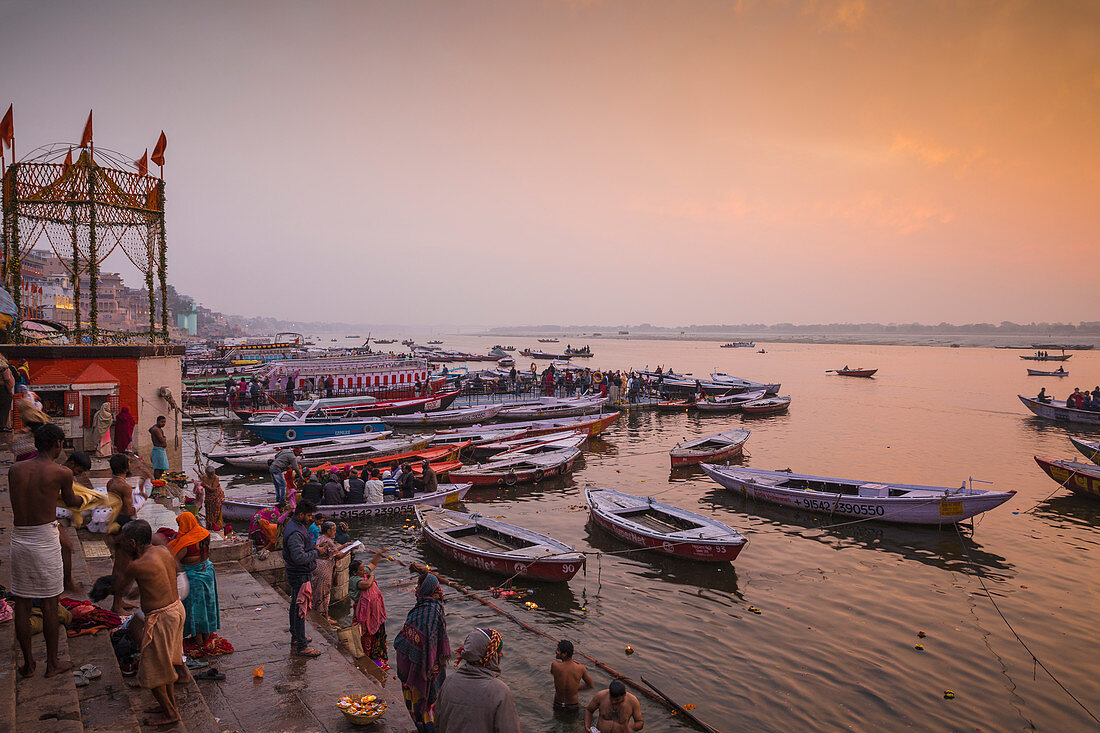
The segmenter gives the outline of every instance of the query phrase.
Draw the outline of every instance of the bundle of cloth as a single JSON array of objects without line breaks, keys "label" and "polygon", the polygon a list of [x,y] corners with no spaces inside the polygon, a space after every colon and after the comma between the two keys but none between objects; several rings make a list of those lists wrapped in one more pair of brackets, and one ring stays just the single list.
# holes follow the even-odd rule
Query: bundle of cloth
[{"label": "bundle of cloth", "polygon": [[77,636],[89,633],[95,633],[102,629],[113,629],[118,627],[122,622],[119,615],[107,610],[87,601],[64,597],[59,599],[60,604],[71,613],[72,620],[68,627],[68,637]]},{"label": "bundle of cloth", "polygon": [[121,507],[121,501],[113,495],[98,491],[74,481],[73,486],[73,491],[81,502],[79,507],[71,508],[59,497],[57,501],[56,517],[60,518],[69,519],[73,527],[79,528],[92,519],[93,511],[99,508],[114,509],[113,513],[108,512],[108,518],[113,521]]}]

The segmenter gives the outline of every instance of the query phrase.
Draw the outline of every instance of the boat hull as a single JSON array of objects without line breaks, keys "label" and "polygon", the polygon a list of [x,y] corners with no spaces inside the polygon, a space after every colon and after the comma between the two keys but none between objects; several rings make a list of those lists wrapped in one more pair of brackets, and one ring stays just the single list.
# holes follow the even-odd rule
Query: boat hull
[{"label": "boat hull", "polygon": [[[304,454],[298,457],[299,466],[310,468],[336,464],[341,465],[374,459],[382,460],[390,456],[404,455],[425,449],[431,441],[429,437],[418,441],[409,441],[406,445],[388,450],[370,450],[369,445],[356,449],[340,452],[329,451],[319,455]],[[223,458],[223,464],[238,471],[265,473],[269,471],[268,461],[274,457],[269,455],[256,458]]]},{"label": "boat hull", "polygon": [[705,462],[718,462],[742,456],[744,444],[733,445],[707,454],[699,454],[693,451],[690,454],[686,452],[679,454],[674,452],[670,453],[671,467],[675,468],[693,465],[698,465]]},{"label": "boat hull", "polygon": [[703,463],[701,468],[720,485],[749,498],[836,517],[849,517],[903,524],[934,525],[954,524],[994,508],[1011,498],[1016,492],[989,492],[981,495],[959,496],[953,495],[942,500],[930,496],[914,497],[865,497],[787,488],[746,480],[722,472],[721,467]]},{"label": "boat hull", "polygon": [[429,531],[425,528],[422,534],[427,542],[437,551],[449,558],[462,564],[481,570],[499,575],[543,582],[565,582],[573,578],[585,564],[583,557],[579,560],[573,558],[526,561],[477,552],[470,548],[447,541],[434,532]]},{"label": "boat hull", "polygon": [[879,370],[877,369],[861,369],[859,370],[836,370],[836,373],[841,376],[870,378]]},{"label": "boat hull", "polygon": [[1100,465],[1100,448],[1097,443],[1093,443],[1072,437],[1070,439],[1074,446],[1093,463]]},{"label": "boat hull", "polygon": [[1028,376],[1038,376],[1061,377],[1069,377],[1069,371],[1047,371],[1032,369],[1027,369]]},{"label": "boat hull", "polygon": [[[462,500],[471,488],[469,484],[453,484],[452,488],[408,499],[401,499],[379,503],[365,504],[323,505],[318,509],[326,515],[340,521],[375,520],[414,513],[417,506],[446,506],[455,504]],[[274,505],[226,499],[223,504],[223,518],[228,521],[249,521],[258,510],[269,508]]]},{"label": "boat hull", "polygon": [[1072,422],[1100,427],[1100,412],[1088,410],[1083,410],[1064,407],[1064,403],[1057,404],[1053,402],[1041,402],[1036,399],[1017,395],[1022,402],[1034,415],[1046,419],[1061,422]]},{"label": "boat hull", "polygon": [[523,483],[536,483],[543,480],[571,472],[574,464],[581,452],[577,451],[575,455],[560,463],[551,466],[514,470],[504,467],[490,469],[491,464],[480,464],[476,466],[469,466],[452,472],[453,479],[476,486],[511,486]]},{"label": "boat hull", "polygon": [[1048,476],[1068,490],[1076,494],[1100,500],[1100,469],[1095,469],[1087,464],[1080,464],[1079,468],[1073,467],[1073,463],[1061,461],[1051,461],[1035,457],[1037,463]]}]

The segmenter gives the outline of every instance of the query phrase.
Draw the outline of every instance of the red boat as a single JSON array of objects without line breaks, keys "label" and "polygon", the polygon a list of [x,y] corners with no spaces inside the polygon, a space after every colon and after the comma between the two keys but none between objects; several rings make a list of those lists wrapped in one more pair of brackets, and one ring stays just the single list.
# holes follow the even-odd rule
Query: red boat
[{"label": "red boat", "polygon": [[691,560],[711,562],[728,562],[734,560],[747,542],[746,538],[730,527],[714,519],[645,498],[630,495],[610,489],[588,488],[585,492],[592,522],[629,544],[650,549],[660,553]]},{"label": "red boat", "polygon": [[836,374],[843,376],[858,377],[871,377],[879,370],[875,369],[849,369],[841,369],[835,370]]},{"label": "red boat", "polygon": [[[621,412],[617,411],[608,414],[567,417],[509,423],[495,426],[501,430],[524,430],[522,437],[531,437],[564,431],[585,430],[589,437],[594,437],[604,431],[620,416]],[[482,426],[463,427],[436,431],[436,435],[459,435],[465,433],[478,433],[485,432],[486,428]]]},{"label": "red boat", "polygon": [[570,580],[585,564],[585,556],[565,544],[545,535],[497,520],[445,509],[418,508],[417,515],[425,540],[441,553],[465,565],[501,575],[539,581],[564,582]]},{"label": "red boat", "polygon": [[[442,410],[447,409],[457,398],[461,391],[448,392],[401,400],[373,401],[318,408],[314,414],[338,414],[342,416],[350,413],[360,417],[383,417],[387,415],[404,415],[416,412]],[[279,409],[264,409],[260,410],[240,409],[233,412],[246,422],[255,418],[266,416],[273,417],[283,411]]]},{"label": "red boat", "polygon": [[674,468],[702,463],[719,463],[724,460],[742,455],[744,445],[750,434],[748,430],[731,430],[690,440],[683,441],[670,450],[671,466]]},{"label": "red boat", "polygon": [[423,460],[433,462],[447,462],[456,461],[462,450],[470,446],[468,442],[436,446],[415,451],[394,455],[375,457],[345,462],[330,462],[317,466],[318,470],[342,469],[349,467],[357,471],[367,467],[376,467],[380,469],[386,469],[395,467],[401,463],[413,462],[415,471]]},{"label": "red boat", "polygon": [[774,396],[755,400],[748,402],[742,404],[742,412],[748,415],[761,415],[785,412],[790,406],[792,399],[788,396]]},{"label": "red boat", "polygon": [[1100,466],[1093,465],[1072,461],[1043,459],[1036,456],[1034,460],[1051,478],[1072,492],[1093,498],[1100,498]]}]

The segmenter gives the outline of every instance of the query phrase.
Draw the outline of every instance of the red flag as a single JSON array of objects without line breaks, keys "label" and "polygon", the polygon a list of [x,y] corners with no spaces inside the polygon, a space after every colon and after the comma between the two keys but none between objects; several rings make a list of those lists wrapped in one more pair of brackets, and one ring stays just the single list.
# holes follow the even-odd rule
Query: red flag
[{"label": "red flag", "polygon": [[71,146],[68,150],[63,166],[63,172],[67,172],[71,167],[73,163],[72,156],[72,151]]},{"label": "red flag", "polygon": [[164,154],[167,143],[165,134],[162,130],[152,153],[151,160],[159,166],[164,166]]},{"label": "red flag", "polygon": [[134,162],[134,164],[138,169],[139,175],[146,176],[148,171],[148,151],[147,149],[140,159]]},{"label": "red flag", "polygon": [[2,120],[0,120],[0,151],[5,147],[11,148],[14,138],[13,115],[13,105],[9,105],[8,109]]},{"label": "red flag", "polygon": [[86,147],[91,145],[93,134],[92,115],[92,111],[90,111],[86,124],[83,131],[81,140],[80,147]]}]

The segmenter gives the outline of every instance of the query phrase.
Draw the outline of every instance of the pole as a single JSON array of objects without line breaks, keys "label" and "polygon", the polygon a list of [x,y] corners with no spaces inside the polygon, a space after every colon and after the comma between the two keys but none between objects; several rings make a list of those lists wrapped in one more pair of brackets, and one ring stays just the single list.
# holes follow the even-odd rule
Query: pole
[{"label": "pole", "polygon": [[91,334],[90,341],[93,345],[98,343],[98,288],[99,266],[97,254],[97,244],[96,227],[97,221],[94,189],[95,185],[95,166],[89,158],[88,175],[89,223],[89,256],[90,304],[89,323]]}]

